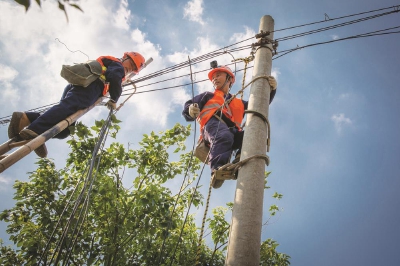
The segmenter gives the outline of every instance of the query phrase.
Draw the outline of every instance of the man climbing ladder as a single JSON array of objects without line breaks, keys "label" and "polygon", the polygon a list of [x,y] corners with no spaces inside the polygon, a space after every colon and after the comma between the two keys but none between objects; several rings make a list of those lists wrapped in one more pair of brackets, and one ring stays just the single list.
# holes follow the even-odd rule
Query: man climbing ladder
[{"label": "man climbing ladder", "polygon": [[[212,82],[215,89],[214,92],[204,92],[187,101],[184,105],[184,109],[182,114],[187,121],[194,121],[196,118],[200,125],[200,137],[210,149],[208,157],[204,162],[209,162],[212,173],[211,182],[213,188],[220,188],[225,180],[218,180],[215,178],[219,171],[223,171],[220,168],[229,162],[233,150],[237,150],[236,162],[238,161],[243,138],[243,131],[240,126],[244,116],[244,112],[247,108],[248,102],[234,97],[229,92],[235,81],[235,76],[228,66],[217,66],[217,61],[211,62],[212,69],[208,74],[208,79]],[[270,95],[270,103],[275,96],[277,84],[274,77],[269,76],[268,81],[272,89]]]},{"label": "man climbing ladder", "polygon": [[[70,82],[66,87],[59,103],[51,108],[43,114],[35,112],[14,112],[11,119],[8,130],[8,136],[10,139],[23,140],[31,140],[51,128],[59,122],[65,119],[79,110],[87,108],[95,103],[99,97],[104,96],[109,92],[110,98],[106,105],[111,109],[116,109],[116,104],[122,92],[122,80],[131,73],[138,74],[145,65],[145,60],[143,56],[136,52],[126,52],[121,59],[110,56],[102,56],[94,61],[89,61],[76,67],[66,68],[68,66],[63,66],[62,76]],[[47,156],[47,149],[44,143],[34,151],[38,156],[43,158]],[[67,127],[53,138],[62,139],[66,138],[71,133]]]}]

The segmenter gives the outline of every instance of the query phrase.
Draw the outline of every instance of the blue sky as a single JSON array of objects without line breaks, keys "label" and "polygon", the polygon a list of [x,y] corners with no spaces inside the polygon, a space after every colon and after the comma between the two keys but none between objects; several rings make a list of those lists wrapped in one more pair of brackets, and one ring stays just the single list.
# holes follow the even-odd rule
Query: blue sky
[{"label": "blue sky", "polygon": [[[283,210],[263,228],[262,239],[272,238],[281,244],[277,250],[291,256],[292,265],[333,265],[399,265],[398,247],[400,216],[398,210],[400,202],[400,171],[399,112],[400,54],[398,50],[400,33],[331,43],[298,50],[273,61],[272,71],[278,82],[278,91],[269,111],[272,139],[269,155],[271,163],[267,170],[272,172],[269,178],[271,189],[264,194],[264,222],[268,219],[268,206],[275,203]],[[92,59],[107,54],[119,57],[126,51],[135,50],[155,60],[139,76],[143,76],[212,51],[253,36],[258,32],[260,18],[265,14],[274,17],[276,30],[307,23],[325,20],[325,15],[332,18],[398,5],[400,1],[343,1],[261,1],[199,1],[139,1],[95,0],[79,1],[84,13],[68,8],[69,22],[51,1],[45,1],[41,9],[35,4],[25,15],[24,8],[8,0],[0,2],[0,83],[3,93],[0,99],[0,117],[5,117],[17,110],[22,111],[57,102],[66,83],[59,75],[61,65],[87,61],[86,56],[68,51],[56,38],[62,41],[72,50],[82,50]],[[117,141],[135,146],[143,133],[168,129],[178,122],[186,124],[180,113],[184,102],[191,97],[191,86],[169,90],[134,95],[118,114],[118,118],[124,121]],[[310,44],[337,39],[400,25],[400,12],[356,24],[280,42],[277,52]],[[27,180],[27,172],[35,169],[36,156],[32,153],[0,175],[0,210],[13,206],[13,180]],[[230,180],[212,194],[211,207],[220,206],[233,201],[236,183]],[[63,141],[50,140],[47,144],[50,156],[61,169],[70,147]],[[361,17],[354,17],[275,33],[275,39],[332,25]],[[108,111],[98,106],[81,120],[89,126],[96,119],[104,118]],[[146,87],[146,90],[187,83],[190,79],[184,78]],[[195,86],[196,93],[212,89],[211,83],[205,82]],[[210,174],[208,168],[201,180],[205,194]],[[215,58],[221,64],[231,63],[231,56],[225,55]],[[7,126],[0,126],[0,142],[6,141]],[[6,224],[0,223],[0,237],[7,241]],[[163,79],[189,73],[187,68],[167,75]],[[232,92],[240,90],[242,75],[240,71]],[[193,66],[194,71],[207,69],[209,61]],[[284,195],[278,203],[270,196],[276,191]],[[249,56],[249,50],[234,54],[235,58]],[[203,208],[195,211],[200,226]],[[196,81],[206,78],[206,71],[195,76]],[[170,187],[178,186],[182,180],[177,178]],[[251,79],[251,68],[246,78],[247,82]]]}]

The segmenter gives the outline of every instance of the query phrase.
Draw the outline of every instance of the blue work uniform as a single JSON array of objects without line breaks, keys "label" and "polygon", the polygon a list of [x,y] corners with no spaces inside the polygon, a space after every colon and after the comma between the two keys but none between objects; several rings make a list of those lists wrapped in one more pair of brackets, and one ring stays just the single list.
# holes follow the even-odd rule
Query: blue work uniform
[{"label": "blue work uniform", "polygon": [[[64,119],[80,110],[88,108],[96,102],[98,98],[103,95],[104,83],[99,79],[96,80],[86,87],[69,84],[65,87],[62,97],[59,103],[55,105],[41,115],[37,112],[26,112],[26,114],[31,123],[27,128],[38,134],[42,134],[43,133]],[[110,98],[115,102],[117,102],[122,92],[122,80],[125,76],[125,72],[122,63],[105,58],[102,58],[104,65],[107,69],[105,73],[105,81],[109,83],[109,90]],[[70,133],[69,129],[67,128],[53,137],[60,139],[66,138]]]},{"label": "blue work uniform", "polygon": [[[203,132],[200,132],[205,142],[210,145],[209,162],[211,170],[215,170],[229,162],[233,150],[238,150],[239,153],[242,146],[244,131],[239,131],[233,122],[229,120],[229,118],[219,115],[223,119],[225,123],[221,122],[218,118],[212,116],[204,126]],[[182,114],[187,122],[194,121],[196,120],[189,115],[189,106],[194,103],[197,103],[201,111],[206,103],[215,95],[211,92],[204,92],[187,101],[184,105],[184,108]],[[270,94],[270,103],[271,103],[277,90],[273,90]],[[244,110],[247,110],[248,105],[248,101],[241,100],[244,106]],[[225,95],[225,102],[233,96],[230,94]]]}]

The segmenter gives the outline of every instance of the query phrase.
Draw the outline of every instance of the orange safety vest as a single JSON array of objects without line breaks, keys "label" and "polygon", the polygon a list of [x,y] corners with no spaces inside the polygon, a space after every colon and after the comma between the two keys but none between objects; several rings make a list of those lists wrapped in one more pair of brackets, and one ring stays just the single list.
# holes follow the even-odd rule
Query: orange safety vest
[{"label": "orange safety vest", "polygon": [[244,105],[241,99],[233,98],[228,105],[224,104],[224,93],[220,90],[214,90],[214,96],[209,100],[207,102],[204,106],[197,119],[200,124],[200,131],[201,133],[205,125],[212,116],[219,110],[221,110],[220,106],[224,105],[222,109],[222,113],[233,122],[238,129],[241,129],[241,124],[243,119],[244,113]]},{"label": "orange safety vest", "polygon": [[107,69],[107,67],[105,67],[103,61],[102,61],[104,58],[117,62],[121,63],[121,60],[117,58],[110,56],[101,56],[95,60],[98,62],[99,62],[102,68],[102,72],[100,78],[103,82],[104,84],[103,95],[104,97],[107,93],[109,89],[109,83],[104,81],[107,79],[106,78],[104,75]]}]

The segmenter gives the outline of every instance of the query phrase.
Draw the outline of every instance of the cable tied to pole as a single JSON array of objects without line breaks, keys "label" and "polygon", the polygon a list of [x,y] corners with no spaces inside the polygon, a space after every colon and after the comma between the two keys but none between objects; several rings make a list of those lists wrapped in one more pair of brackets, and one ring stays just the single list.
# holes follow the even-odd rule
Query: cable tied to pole
[{"label": "cable tied to pole", "polygon": [[255,51],[255,47],[253,47],[250,53],[250,56],[243,58],[239,58],[232,60],[232,62],[243,61],[245,64],[243,77],[242,82],[242,90],[240,91],[241,99],[243,99],[243,93],[245,81],[247,69],[247,65],[252,61],[253,61],[255,57],[254,55],[256,50]]},{"label": "cable tied to pole", "polygon": [[257,80],[263,78],[263,79],[267,79],[268,81],[268,76],[264,75],[262,76],[260,76],[256,77],[252,80],[244,87],[235,94],[233,94],[231,98],[226,101],[225,103],[228,104],[238,95],[243,93],[244,89],[245,89],[251,84]]},{"label": "cable tied to pole", "polygon": [[[231,98],[225,101],[226,102],[222,106],[221,105],[217,111],[223,108],[224,105],[226,105],[228,105],[237,95],[242,94],[243,96],[243,91],[251,84],[257,80],[260,79],[266,79],[268,82],[268,76],[266,75],[262,75],[264,76],[260,76],[256,77],[240,90],[235,94],[233,94]],[[267,139],[267,150],[269,153],[270,143],[270,125],[269,121],[267,117],[261,113],[257,111],[251,110],[246,110],[245,113],[251,113],[256,115],[263,119],[267,126],[267,130],[268,134]],[[241,127],[242,128],[244,127],[244,123]]]},{"label": "cable tied to pole", "polygon": [[240,169],[244,164],[253,159],[264,159],[267,166],[269,165],[270,161],[269,156],[267,155],[254,155],[250,157],[240,161],[236,163],[230,163],[225,165],[220,168],[222,170],[226,170],[230,171],[233,170],[232,172],[234,173]]},{"label": "cable tied to pole", "polygon": [[269,121],[267,117],[261,113],[253,110],[245,110],[245,113],[250,113],[254,114],[263,119],[267,126],[267,152],[269,152],[270,148],[270,138],[271,140],[270,131],[270,125]]},{"label": "cable tied to pole", "polygon": [[[260,48],[262,47],[270,49],[273,55],[276,55],[277,53],[278,42],[279,41],[268,38],[267,36],[270,35],[270,32],[268,31],[265,32],[261,30],[260,33],[256,34],[255,37],[255,38],[260,39],[255,43],[251,44],[252,48],[256,51]],[[258,47],[256,50],[255,47]]]}]

